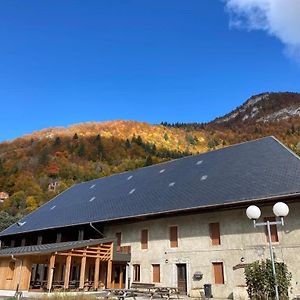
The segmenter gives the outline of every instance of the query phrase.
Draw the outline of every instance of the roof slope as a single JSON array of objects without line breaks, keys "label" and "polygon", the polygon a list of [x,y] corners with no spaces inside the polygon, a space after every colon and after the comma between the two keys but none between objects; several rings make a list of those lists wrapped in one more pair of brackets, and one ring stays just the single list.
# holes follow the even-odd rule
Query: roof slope
[{"label": "roof slope", "polygon": [[223,149],[184,158],[120,174],[75,185],[21,220],[24,224],[20,227],[15,224],[3,231],[0,235],[5,235],[85,223],[110,220],[173,211],[223,204],[255,199],[260,199],[289,194],[300,193],[300,160],[272,136],[261,139],[232,146]]},{"label": "roof slope", "polygon": [[83,247],[106,243],[108,242],[112,242],[112,240],[110,239],[96,239],[92,240],[89,240],[73,241],[56,243],[39,245],[27,246],[23,246],[10,248],[6,248],[0,249],[0,257],[2,256],[21,255],[29,255],[44,254],[51,253],[59,251],[63,251],[73,249],[83,248]]}]

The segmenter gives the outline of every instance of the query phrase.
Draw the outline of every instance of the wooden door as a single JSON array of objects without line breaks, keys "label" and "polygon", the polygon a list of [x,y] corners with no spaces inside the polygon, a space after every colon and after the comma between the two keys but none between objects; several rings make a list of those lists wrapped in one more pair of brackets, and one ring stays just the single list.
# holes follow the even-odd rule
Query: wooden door
[{"label": "wooden door", "polygon": [[112,272],[112,288],[120,288],[120,289],[125,287],[125,278],[126,266],[124,265],[119,265],[115,264],[117,265],[113,265]]},{"label": "wooden door", "polygon": [[178,290],[180,294],[187,294],[187,275],[186,264],[177,264],[177,284]]}]

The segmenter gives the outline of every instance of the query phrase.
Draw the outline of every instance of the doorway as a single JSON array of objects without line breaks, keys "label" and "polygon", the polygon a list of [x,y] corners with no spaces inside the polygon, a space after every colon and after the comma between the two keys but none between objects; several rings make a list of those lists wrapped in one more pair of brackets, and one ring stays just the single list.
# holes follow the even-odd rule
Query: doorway
[{"label": "doorway", "polygon": [[125,287],[126,275],[126,265],[122,264],[114,264],[112,268],[112,288],[119,288],[121,289]]},{"label": "doorway", "polygon": [[178,290],[180,294],[187,294],[187,271],[186,264],[177,264],[177,284]]}]

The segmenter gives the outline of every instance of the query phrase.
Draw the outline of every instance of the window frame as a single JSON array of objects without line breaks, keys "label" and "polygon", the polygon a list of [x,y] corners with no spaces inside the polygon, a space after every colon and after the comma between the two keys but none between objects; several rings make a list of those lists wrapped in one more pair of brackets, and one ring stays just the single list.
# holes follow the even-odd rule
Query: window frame
[{"label": "window frame", "polygon": [[[169,247],[172,248],[178,248],[179,241],[178,243],[179,238],[178,232],[178,230],[179,232],[178,227],[177,225],[173,225],[169,227]],[[176,228],[176,240],[172,240],[172,229],[173,229]],[[171,244],[174,243],[173,245]]]},{"label": "window frame", "polygon": [[[220,223],[218,222],[211,222],[213,223],[209,223],[209,232],[211,241],[211,245],[214,246],[220,246],[221,244],[221,240]],[[217,237],[216,234],[216,230],[217,232]]]},{"label": "window frame", "polygon": [[[276,224],[272,225],[270,225],[271,237],[271,242],[274,243],[279,243],[279,239],[278,228]],[[270,217],[266,217],[264,218],[264,222],[270,221],[268,222],[274,222],[276,221],[276,217],[272,216]],[[265,227],[265,233],[267,242],[269,242],[268,229],[266,225]],[[273,237],[275,237],[274,239],[273,241]]]},{"label": "window frame", "polygon": [[116,244],[117,250],[118,253],[121,249],[122,239],[122,232],[116,232],[115,235],[117,240]]},{"label": "window frame", "polygon": [[139,264],[133,264],[133,282],[138,282],[142,281],[140,280],[141,278],[141,265]]},{"label": "window frame", "polygon": [[[140,242],[141,246],[141,250],[148,250],[149,246],[149,230],[145,228],[146,229],[141,229],[141,233],[139,234],[141,234],[140,238],[141,238]],[[146,232],[146,235],[143,235],[144,232]],[[144,237],[146,237],[146,240],[144,240]]]}]

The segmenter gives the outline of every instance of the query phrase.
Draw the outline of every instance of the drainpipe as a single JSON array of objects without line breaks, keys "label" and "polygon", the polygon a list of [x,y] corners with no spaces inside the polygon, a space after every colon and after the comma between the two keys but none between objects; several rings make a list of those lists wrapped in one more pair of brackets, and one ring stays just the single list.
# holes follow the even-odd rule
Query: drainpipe
[{"label": "drainpipe", "polygon": [[18,292],[19,294],[19,288],[21,279],[21,275],[23,264],[23,260],[21,259],[15,258],[14,255],[11,255],[11,259],[16,262],[16,261],[20,261],[21,262],[19,268],[18,281],[16,289],[16,293],[17,297],[19,297]]},{"label": "drainpipe", "polygon": [[93,226],[92,222],[89,223],[89,224],[91,227],[92,228],[96,231],[103,237],[104,237],[104,234],[96,228]]}]

